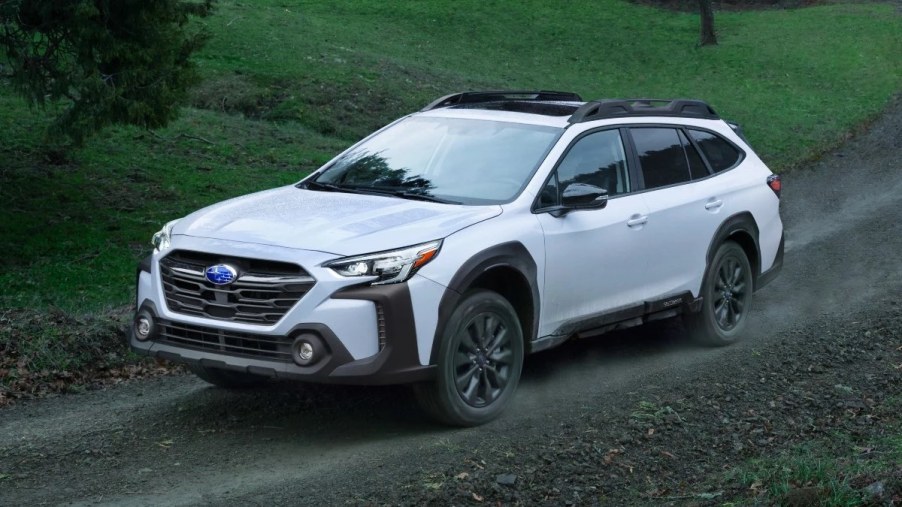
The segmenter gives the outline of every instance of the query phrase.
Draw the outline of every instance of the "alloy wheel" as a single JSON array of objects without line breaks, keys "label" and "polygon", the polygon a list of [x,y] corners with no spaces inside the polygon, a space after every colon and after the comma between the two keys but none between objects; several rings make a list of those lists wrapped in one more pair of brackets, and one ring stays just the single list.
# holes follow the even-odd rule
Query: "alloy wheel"
[{"label": "alloy wheel", "polygon": [[458,344],[454,358],[454,378],[457,390],[462,399],[469,405],[477,408],[489,405],[501,395],[510,379],[514,356],[510,346],[511,332],[501,316],[491,312],[482,312],[473,316],[459,331]]}]

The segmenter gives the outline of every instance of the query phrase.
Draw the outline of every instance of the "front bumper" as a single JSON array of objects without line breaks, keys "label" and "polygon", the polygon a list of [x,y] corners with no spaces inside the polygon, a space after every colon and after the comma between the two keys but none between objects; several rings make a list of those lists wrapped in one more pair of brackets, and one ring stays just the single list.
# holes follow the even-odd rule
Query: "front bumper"
[{"label": "front bumper", "polygon": [[[317,308],[332,309],[326,312],[307,312],[300,318],[289,313],[286,320],[295,323],[288,328],[285,321],[272,328],[225,323],[170,313],[160,299],[152,297],[156,293],[152,262],[144,261],[139,267],[137,276],[140,305],[129,331],[129,343],[134,352],[175,362],[249,373],[273,378],[326,383],[363,384],[394,384],[424,381],[434,377],[434,366],[422,364],[410,287],[408,283],[379,286],[356,286],[344,287],[329,295]],[[320,339],[324,349],[315,363],[303,366],[291,360],[292,343],[300,337],[312,335]],[[379,340],[361,358],[359,336],[347,336],[350,330],[365,328],[362,321],[371,322],[374,337],[365,341]],[[150,316],[154,326],[149,339],[139,340],[134,329],[139,315]],[[354,326],[342,321],[358,321]],[[356,345],[349,349],[348,342]],[[428,291],[437,292],[434,286]]]}]

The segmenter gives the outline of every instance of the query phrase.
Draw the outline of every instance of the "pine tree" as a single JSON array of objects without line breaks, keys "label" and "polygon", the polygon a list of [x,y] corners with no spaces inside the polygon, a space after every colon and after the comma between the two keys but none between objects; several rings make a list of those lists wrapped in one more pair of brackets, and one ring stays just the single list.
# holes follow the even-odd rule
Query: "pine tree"
[{"label": "pine tree", "polygon": [[193,21],[210,13],[212,0],[189,1],[175,0],[0,0],[0,47],[7,59],[0,69],[16,91],[31,105],[40,107],[61,102],[63,106],[54,123],[53,132],[67,136],[76,143],[107,126],[117,124],[136,125],[147,128],[159,128],[175,118],[189,88],[197,79],[197,73],[189,57],[205,43],[208,35]]}]

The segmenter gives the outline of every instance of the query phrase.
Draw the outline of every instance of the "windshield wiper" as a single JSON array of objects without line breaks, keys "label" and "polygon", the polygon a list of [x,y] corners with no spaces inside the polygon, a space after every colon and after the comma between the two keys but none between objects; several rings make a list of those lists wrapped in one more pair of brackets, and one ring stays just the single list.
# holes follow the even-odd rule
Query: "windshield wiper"
[{"label": "windshield wiper", "polygon": [[406,199],[417,200],[447,204],[463,204],[460,202],[441,198],[413,191],[371,187],[347,186],[340,185],[315,181],[310,181],[303,184],[306,189],[370,195],[384,195],[393,196]]},{"label": "windshield wiper", "polygon": [[426,194],[421,191],[413,191],[409,190],[373,187],[354,187],[362,192],[383,195],[388,195],[406,199],[440,203],[447,204],[463,204],[460,202],[441,198]]},{"label": "windshield wiper", "polygon": [[315,181],[310,181],[303,184],[305,189],[314,190],[329,191],[361,194],[368,193],[352,187],[343,186],[331,183],[326,183],[320,182],[313,180]]},{"label": "windshield wiper", "polygon": [[461,202],[452,200],[445,199],[426,194],[408,191],[390,191],[391,194],[406,199],[417,200],[447,204],[462,204]]}]

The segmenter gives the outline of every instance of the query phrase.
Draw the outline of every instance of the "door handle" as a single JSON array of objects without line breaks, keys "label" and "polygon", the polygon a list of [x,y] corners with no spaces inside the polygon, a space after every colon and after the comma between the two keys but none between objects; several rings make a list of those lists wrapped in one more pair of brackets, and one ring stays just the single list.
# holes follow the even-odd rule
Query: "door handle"
[{"label": "door handle", "polygon": [[628,227],[638,227],[647,223],[648,217],[647,215],[640,215],[636,214],[631,217],[627,222]]},{"label": "door handle", "polygon": [[707,210],[711,210],[719,208],[723,205],[723,201],[719,199],[715,199],[717,200],[712,200],[707,202],[705,205],[705,209]]}]

